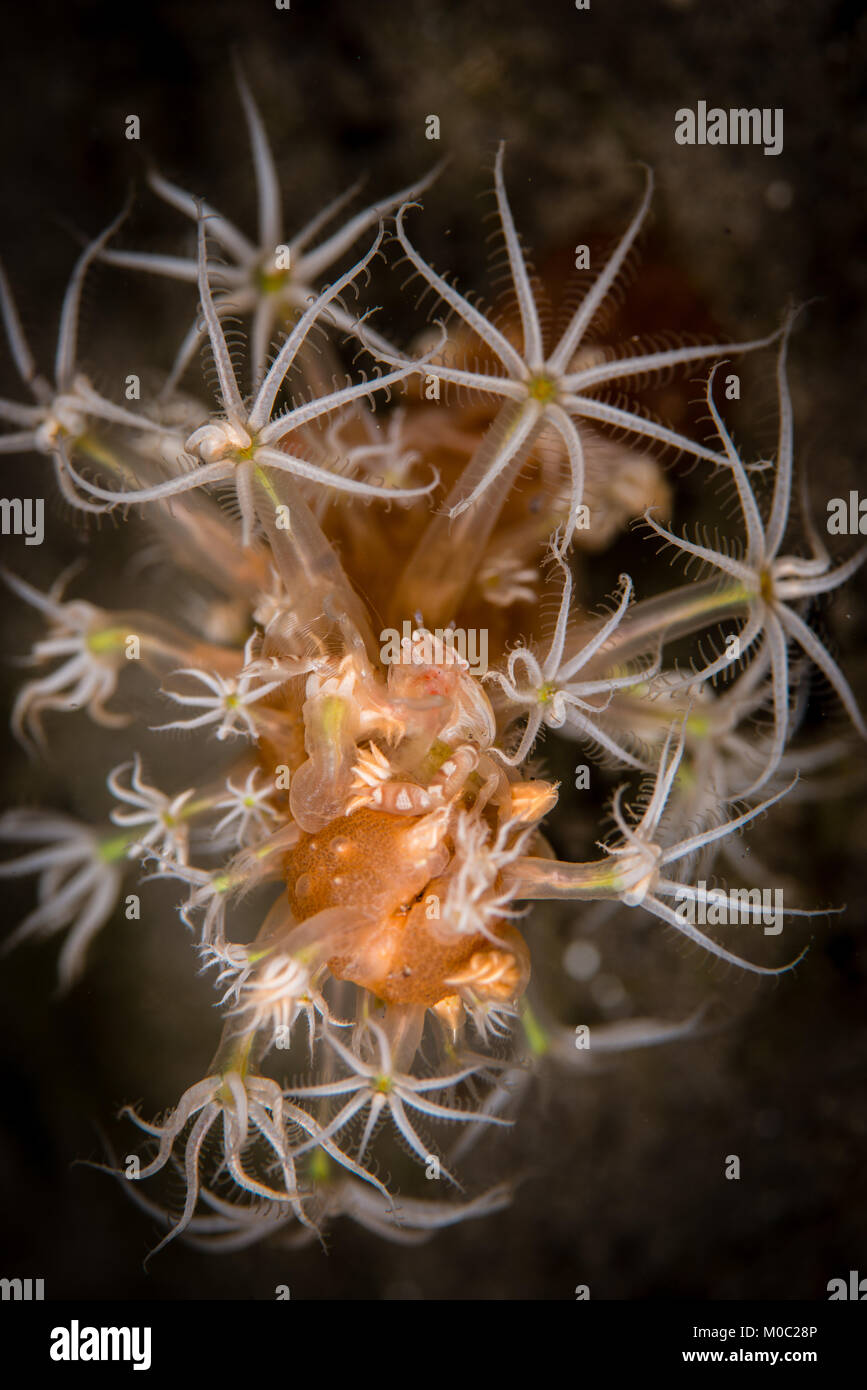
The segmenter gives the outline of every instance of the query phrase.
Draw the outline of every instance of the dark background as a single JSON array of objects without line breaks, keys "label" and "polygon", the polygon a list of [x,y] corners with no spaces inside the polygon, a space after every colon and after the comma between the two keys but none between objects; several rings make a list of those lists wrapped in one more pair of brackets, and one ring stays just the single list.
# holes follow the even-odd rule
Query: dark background
[{"label": "dark background", "polygon": [[[279,12],[266,0],[155,4],[26,4],[6,13],[0,69],[0,249],[38,360],[50,364],[59,303],[81,240],[113,218],[133,182],[139,193],[122,244],[175,250],[183,221],[141,189],[147,159],[246,227],[253,222],[252,177],[230,60],[240,57],[269,129],[282,175],[290,230],[366,171],[371,198],[410,182],[445,152],[453,159],[414,225],[421,246],[471,286],[485,285],[485,200],[496,141],[508,140],[507,180],[517,223],[543,262],[595,233],[616,234],[637,193],[636,158],[652,164],[658,180],[648,258],[676,267],[683,287],[727,333],[768,332],[789,300],[816,299],[791,348],[797,436],[820,518],[828,498],[863,484],[865,365],[865,21],[856,2],[594,0],[588,13],[560,3],[304,3]],[[54,946],[24,949],[4,961],[0,989],[2,1274],[45,1278],[48,1297],[265,1298],[285,1282],[295,1298],[570,1298],[576,1284],[589,1283],[592,1297],[823,1298],[828,1279],[867,1265],[865,1218],[865,815],[862,781],[846,800],[806,800],[775,815],[754,842],[764,863],[799,880],[804,905],[848,902],[845,916],[818,920],[808,963],[775,986],[759,986],[683,951],[655,924],[613,926],[605,964],[628,984],[629,1011],[676,1018],[709,995],[728,1025],[697,1041],[637,1054],[586,1078],[544,1070],[532,1085],[514,1136],[495,1149],[495,1171],[526,1173],[509,1212],[446,1232],[420,1248],[400,1249],[343,1222],[332,1232],[330,1252],[264,1250],[213,1259],[173,1245],[142,1272],[154,1230],[110,1180],[71,1162],[100,1152],[93,1126],[138,1097],[149,1115],[172,1101],[206,1066],[216,1028],[208,984],[194,977],[191,948],[171,910],[176,894],[151,890],[142,924],[116,922],[96,941],[87,978],[61,1003],[54,998]],[[89,280],[82,316],[82,365],[111,393],[121,372],[165,369],[194,309],[188,289],[99,269]],[[60,718],[50,722],[54,765],[31,764],[14,745],[7,749],[6,802],[60,805],[80,816],[105,814],[102,759],[90,725]],[[752,148],[682,148],[673,143],[674,111],[704,98],[710,105],[783,107],[786,147],[777,159]],[[92,557],[75,593],[118,606],[142,597],[130,546],[147,534],[138,522],[83,538]],[[46,502],[48,538],[40,551],[3,537],[3,564],[44,585],[82,549],[82,534],[61,504]],[[865,590],[855,582],[827,609],[827,632],[864,704]],[[669,584],[668,570],[629,539],[599,562],[599,596],[628,562],[638,583]],[[755,367],[744,411],[758,450],[774,447],[771,363]],[[532,947],[554,978],[570,922],[552,917],[532,928]],[[20,656],[37,632],[33,616],[8,600],[4,652]],[[38,495],[31,480],[42,459],[3,460],[6,495]],[[809,720],[818,734],[842,728],[836,702],[817,686]],[[383,327],[408,336],[419,324],[386,286]],[[30,904],[29,889],[2,884],[10,929]],[[177,602],[169,576],[150,575],[148,601]],[[565,1020],[585,1018],[581,993],[561,984]],[[566,852],[584,828],[560,816],[554,842]],[[691,478],[678,522],[702,505],[700,479]],[[21,398],[2,350],[0,393]],[[141,144],[122,138],[127,114],[141,116]],[[424,140],[425,116],[440,114],[441,144]],[[741,1181],[724,1180],[725,1155],[741,1156]],[[680,327],[676,295],[658,328]],[[4,665],[8,703],[21,676]]]}]

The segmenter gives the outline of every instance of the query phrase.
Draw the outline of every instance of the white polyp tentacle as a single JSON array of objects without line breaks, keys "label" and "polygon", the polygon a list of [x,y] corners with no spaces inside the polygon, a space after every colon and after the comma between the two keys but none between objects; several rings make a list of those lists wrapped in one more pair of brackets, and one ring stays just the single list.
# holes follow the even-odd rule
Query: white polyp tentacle
[{"label": "white polyp tentacle", "polygon": [[632,907],[641,905],[648,893],[654,891],[662,856],[662,850],[660,846],[643,842],[631,850],[620,860],[619,871],[621,880],[625,886],[622,892],[622,900],[625,905]]},{"label": "white polyp tentacle", "polygon": [[188,453],[196,455],[206,464],[217,462],[242,450],[249,450],[252,446],[252,438],[244,429],[228,421],[209,424],[201,427],[192,433],[186,441],[185,448]]}]

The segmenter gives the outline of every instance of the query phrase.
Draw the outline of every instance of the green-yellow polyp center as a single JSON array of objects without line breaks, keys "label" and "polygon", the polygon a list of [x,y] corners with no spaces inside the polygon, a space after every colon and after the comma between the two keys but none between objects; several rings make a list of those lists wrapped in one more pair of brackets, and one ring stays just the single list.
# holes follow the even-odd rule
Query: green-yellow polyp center
[{"label": "green-yellow polyp center", "polygon": [[122,649],[128,634],[123,630],[115,628],[110,628],[90,633],[86,639],[87,648],[95,655],[107,654]]},{"label": "green-yellow polyp center", "polygon": [[130,837],[124,834],[106,839],[99,843],[97,851],[99,859],[106,863],[113,863],[125,857],[131,841]]},{"label": "green-yellow polyp center", "polygon": [[774,581],[772,573],[768,570],[762,570],[760,578],[760,596],[765,602],[772,603],[774,600]]},{"label": "green-yellow polyp center", "polygon": [[314,1183],[321,1183],[329,1181],[331,1177],[331,1165],[327,1155],[321,1148],[317,1148],[312,1151],[309,1168],[311,1178]]},{"label": "green-yellow polyp center", "polygon": [[271,269],[260,269],[257,273],[258,290],[267,295],[279,293],[285,286],[290,277],[290,270],[270,268]]},{"label": "green-yellow polyp center", "polygon": [[537,692],[537,698],[539,703],[544,705],[550,703],[556,693],[557,687],[552,683],[548,682],[540,687]]},{"label": "green-yellow polyp center", "polygon": [[385,1075],[381,1075],[376,1077],[374,1082],[375,1088],[379,1093],[388,1094],[392,1088],[391,1078]]},{"label": "green-yellow polyp center", "polygon": [[546,376],[540,375],[532,378],[528,384],[528,392],[531,398],[541,403],[546,404],[551,402],[557,397],[557,384]]}]

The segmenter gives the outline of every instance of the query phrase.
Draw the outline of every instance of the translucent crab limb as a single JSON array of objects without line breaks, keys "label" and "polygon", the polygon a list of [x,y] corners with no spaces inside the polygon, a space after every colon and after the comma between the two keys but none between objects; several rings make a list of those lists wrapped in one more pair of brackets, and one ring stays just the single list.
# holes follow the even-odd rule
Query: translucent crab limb
[{"label": "translucent crab limb", "polygon": [[351,701],[336,694],[324,693],[307,700],[304,707],[305,744],[309,757],[294,776],[290,793],[290,804],[294,818],[307,831],[314,832],[344,812],[352,783],[352,772],[356,757],[356,745],[360,724],[357,713]]}]

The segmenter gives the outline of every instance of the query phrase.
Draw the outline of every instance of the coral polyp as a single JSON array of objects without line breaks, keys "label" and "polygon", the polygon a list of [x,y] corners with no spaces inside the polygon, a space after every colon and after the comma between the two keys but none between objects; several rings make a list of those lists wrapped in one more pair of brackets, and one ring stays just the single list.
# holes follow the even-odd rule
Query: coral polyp
[{"label": "coral polyp", "polygon": [[[11,716],[16,735],[44,755],[60,713],[87,713],[106,735],[106,825],[30,808],[6,813],[0,831],[24,852],[0,865],[0,877],[39,873],[39,902],[10,941],[66,932],[59,968],[65,988],[84,970],[87,948],[135,876],[180,884],[179,917],[216,986],[223,1027],[210,1066],[153,1123],[128,1110],[147,1147],[114,1169],[165,1234],[229,1249],[267,1238],[312,1241],[340,1214],[400,1240],[499,1210],[510,1194],[500,1181],[468,1194],[448,1140],[457,1126],[461,1150],[520,1121],[514,1076],[569,1060],[568,1031],[535,975],[549,922],[532,904],[543,899],[623,907],[732,969],[779,976],[804,956],[803,921],[820,910],[784,905],[785,945],[769,957],[760,900],[728,897],[739,917],[725,920],[711,878],[741,831],[751,832],[823,757],[795,740],[811,665],[827,678],[859,735],[866,728],[842,670],[810,625],[809,601],[849,580],[864,554],[836,565],[811,528],[812,558],[800,557],[787,535],[796,464],[786,356],[794,326],[734,342],[604,341],[605,309],[622,278],[652,201],[651,173],[625,232],[552,336],[507,197],[504,146],[495,154],[494,191],[512,303],[497,320],[426,262],[409,235],[438,170],[336,225],[350,194],[284,242],[283,200],[262,121],[245,82],[239,82],[259,187],[258,241],[158,174],[151,188],[196,225],[196,257],[116,249],[119,222],[89,245],[76,266],[62,310],[54,385],[38,374],[4,274],[0,297],[10,352],[34,402],[0,401],[0,451],[48,455],[64,498],[83,518],[136,516],[155,534],[178,597],[174,611],[111,611],[73,595],[85,581],[61,575],[48,593],[10,573],[10,590],[47,623]],[[162,390],[116,404],[76,368],[81,287],[97,260],[108,275],[154,273],[195,288],[199,302]],[[780,421],[776,460],[745,464],[713,394],[718,362],[775,348]],[[557,857],[548,835],[551,814],[575,795],[541,760],[571,741],[601,779],[618,772],[611,813],[616,831],[579,861]],[[680,539],[664,523],[679,459],[735,486],[745,536],[717,546]],[[593,565],[633,520],[642,522],[648,555],[660,538],[703,565],[704,575],[649,593],[626,572],[608,594]],[[366,288],[376,274],[428,295],[434,329],[401,349],[375,328]],[[641,384],[678,372],[701,376],[716,435],[708,443],[641,404]],[[685,1035],[698,1016],[593,1027],[600,1050]],[[177,780],[171,751],[183,737],[197,748],[198,775]],[[188,385],[202,343],[216,401]],[[250,332],[250,359],[240,365],[229,325],[240,317]],[[186,1182],[180,1209],[158,1184],[178,1168]],[[163,759],[141,750],[136,728],[155,732]],[[722,632],[725,650],[708,661],[702,643]],[[146,696],[127,696],[132,665]],[[773,476],[767,521],[759,483]],[[249,903],[271,900],[254,924]]]}]

